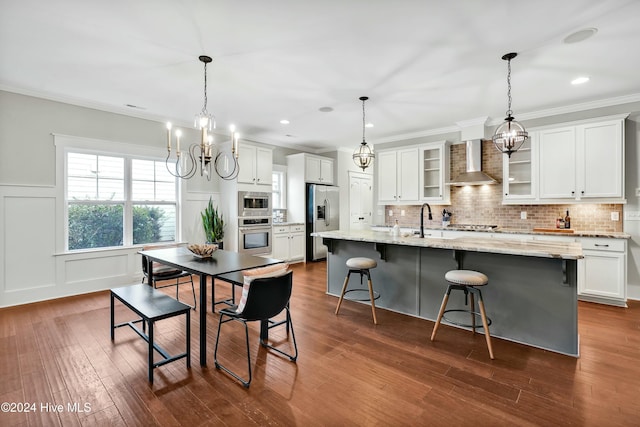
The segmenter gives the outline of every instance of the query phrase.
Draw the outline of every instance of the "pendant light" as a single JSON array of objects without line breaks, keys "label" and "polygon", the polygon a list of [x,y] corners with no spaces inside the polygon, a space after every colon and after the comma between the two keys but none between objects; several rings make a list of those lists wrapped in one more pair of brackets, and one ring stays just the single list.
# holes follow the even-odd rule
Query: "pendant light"
[{"label": "pendant light", "polygon": [[365,101],[369,99],[368,97],[364,96],[358,99],[362,101],[363,121],[363,136],[361,144],[354,150],[353,156],[352,156],[355,164],[364,171],[368,167],[370,166],[375,156],[371,149],[367,144],[365,138],[365,129],[366,125],[365,120]]},{"label": "pendant light", "polygon": [[528,138],[528,134],[523,126],[515,120],[512,115],[511,104],[512,100],[511,95],[511,60],[517,56],[517,53],[514,52],[503,55],[502,59],[507,61],[508,65],[508,73],[507,77],[508,91],[508,108],[506,112],[507,116],[504,121],[497,129],[492,139],[497,149],[510,157],[512,153],[519,150]]}]

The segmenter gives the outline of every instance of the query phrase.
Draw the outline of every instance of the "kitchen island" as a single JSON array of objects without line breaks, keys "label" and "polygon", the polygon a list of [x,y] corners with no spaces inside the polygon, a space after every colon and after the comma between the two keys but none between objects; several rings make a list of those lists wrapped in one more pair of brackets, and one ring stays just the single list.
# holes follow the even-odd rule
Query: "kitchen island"
[{"label": "kitchen island", "polygon": [[[393,237],[386,233],[371,231],[334,231],[315,233],[328,246],[327,267],[327,294],[338,296],[347,271],[346,260],[352,257],[368,257],[378,261],[378,267],[371,270],[374,289],[381,294],[375,306],[434,321],[447,286],[444,276],[447,271],[454,269],[468,269],[483,272],[489,277],[489,284],[482,288],[487,314],[492,320],[490,335],[572,356],[579,357],[577,321],[577,260],[583,257],[581,246],[576,243],[537,241],[506,241],[477,237],[443,238],[420,238],[415,236]],[[455,291],[450,297],[448,308],[464,309],[464,294]],[[425,340],[429,339],[431,328],[425,331]]]}]

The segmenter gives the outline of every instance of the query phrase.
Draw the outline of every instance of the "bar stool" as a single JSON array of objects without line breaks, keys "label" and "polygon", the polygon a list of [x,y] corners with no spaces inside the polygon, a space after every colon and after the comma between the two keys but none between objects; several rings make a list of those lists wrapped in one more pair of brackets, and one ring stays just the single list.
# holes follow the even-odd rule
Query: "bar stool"
[{"label": "bar stool", "polygon": [[376,261],[372,259],[363,257],[355,257],[347,260],[346,265],[349,269],[349,270],[344,282],[335,313],[337,315],[346,293],[353,292],[361,292],[367,290],[362,288],[347,290],[347,286],[352,273],[360,273],[361,285],[364,274],[367,276],[369,298],[358,299],[356,298],[346,298],[357,301],[370,301],[374,324],[377,324],[377,321],[375,309],[375,299],[379,299],[380,295],[374,292],[373,289],[372,282],[369,270],[376,267],[377,265]]},{"label": "bar stool", "polygon": [[[437,331],[442,319],[450,323],[460,326],[471,327],[474,334],[476,328],[482,327],[485,332],[485,337],[489,353],[491,359],[494,359],[489,328],[491,320],[487,318],[481,291],[478,287],[485,286],[488,282],[488,277],[484,274],[476,271],[468,270],[451,270],[445,274],[445,278],[449,283],[447,290],[443,299],[431,337],[431,341],[434,341]],[[449,297],[452,290],[462,290],[465,295],[465,306],[467,303],[467,296],[471,296],[471,310],[453,309],[446,310]],[[466,312],[471,314],[472,324],[463,324],[452,321],[446,318],[444,314],[450,312]],[[478,305],[480,312],[475,312],[475,307],[474,294],[478,294]],[[476,326],[476,316],[480,315],[482,322],[482,326]]]}]

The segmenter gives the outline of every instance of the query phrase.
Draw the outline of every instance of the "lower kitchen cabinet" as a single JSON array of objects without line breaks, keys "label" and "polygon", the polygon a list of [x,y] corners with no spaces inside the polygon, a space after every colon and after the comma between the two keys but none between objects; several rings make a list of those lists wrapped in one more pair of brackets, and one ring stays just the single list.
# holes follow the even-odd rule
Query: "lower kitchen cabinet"
[{"label": "lower kitchen cabinet", "polygon": [[582,300],[626,307],[626,240],[620,239],[579,238],[582,245],[584,258],[578,262],[578,297]]},{"label": "lower kitchen cabinet", "polygon": [[285,261],[300,261],[304,260],[305,252],[305,225],[274,225],[273,230],[272,258],[281,259]]}]

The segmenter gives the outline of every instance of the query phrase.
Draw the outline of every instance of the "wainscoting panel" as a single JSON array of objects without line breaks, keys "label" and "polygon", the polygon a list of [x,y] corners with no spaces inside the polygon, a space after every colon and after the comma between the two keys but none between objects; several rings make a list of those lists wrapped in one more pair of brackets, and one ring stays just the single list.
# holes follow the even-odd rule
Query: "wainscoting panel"
[{"label": "wainscoting panel", "polygon": [[44,287],[55,286],[55,261],[54,256],[55,249],[56,217],[55,213],[56,201],[55,197],[43,196],[24,197],[18,196],[4,196],[3,201],[3,216],[5,265],[3,278],[5,292],[32,290]]},{"label": "wainscoting panel", "polygon": [[83,258],[69,259],[64,262],[64,277],[65,285],[82,285],[92,281],[102,281],[106,279],[112,279],[121,278],[129,275],[128,267],[130,255],[123,253],[111,255],[107,255],[103,252],[92,257],[83,256]]}]

